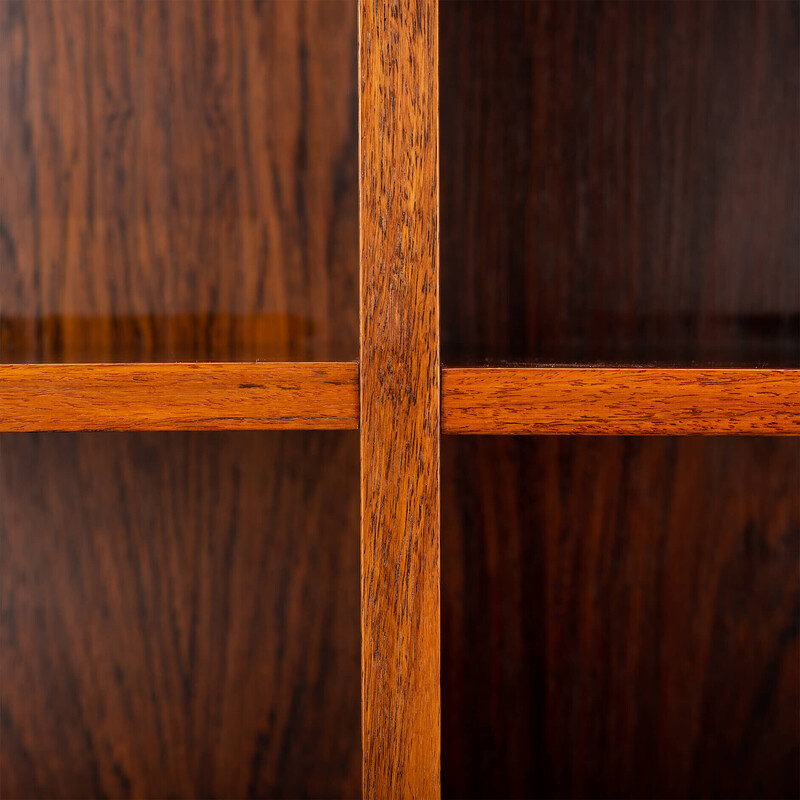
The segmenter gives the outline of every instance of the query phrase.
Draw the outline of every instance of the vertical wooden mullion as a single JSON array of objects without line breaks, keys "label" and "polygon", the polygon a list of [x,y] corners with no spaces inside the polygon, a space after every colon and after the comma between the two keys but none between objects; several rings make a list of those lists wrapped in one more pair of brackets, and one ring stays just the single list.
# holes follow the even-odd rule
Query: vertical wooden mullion
[{"label": "vertical wooden mullion", "polygon": [[360,91],[360,377],[362,636],[362,715],[363,789],[365,798],[440,797],[440,682],[439,450],[440,428],[438,164],[438,0],[361,0],[359,39]]}]

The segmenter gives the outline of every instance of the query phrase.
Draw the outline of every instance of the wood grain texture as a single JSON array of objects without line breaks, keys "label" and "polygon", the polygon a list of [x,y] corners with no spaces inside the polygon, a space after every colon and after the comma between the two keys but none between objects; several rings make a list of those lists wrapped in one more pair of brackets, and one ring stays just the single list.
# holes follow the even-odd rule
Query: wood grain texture
[{"label": "wood grain texture", "polygon": [[362,709],[363,793],[365,798],[435,798],[440,796],[439,575],[439,412],[438,197],[438,0],[361,0],[360,8],[361,348],[361,387]]},{"label": "wood grain texture", "polygon": [[[800,199],[800,6],[794,2],[444,2],[440,10],[442,297],[442,360],[449,366],[510,360],[527,364],[800,367]],[[442,555],[443,794],[448,797],[682,798],[797,797],[800,792],[798,585],[800,442],[796,439],[724,438],[456,437],[443,438]]]},{"label": "wood grain texture", "polygon": [[696,2],[608,2],[453,0],[441,8],[442,348],[444,364],[456,366],[503,360],[566,364],[800,367],[800,34],[800,7],[795,1]]},{"label": "wood grain texture", "polygon": [[442,424],[444,433],[567,434],[741,434],[800,435],[800,370],[551,368],[445,368],[442,377]]},{"label": "wood grain texture", "polygon": [[455,798],[788,798],[800,795],[800,670],[800,439],[733,437],[444,437],[442,447],[442,616],[443,796]]},{"label": "wood grain texture", "polygon": [[5,434],[0,437],[0,781],[2,798],[227,798],[356,798],[360,796],[359,647],[358,442],[354,432]]},{"label": "wood grain texture", "polygon": [[298,0],[294,2],[191,0],[184,2],[95,2],[91,0],[7,0],[0,4],[0,359],[7,362],[113,362],[271,360],[355,360],[358,352],[357,11],[356,0]]},{"label": "wood grain texture", "polygon": [[305,363],[221,364],[116,364],[0,365],[0,431],[162,430],[355,429],[358,425],[358,364],[309,362]]}]

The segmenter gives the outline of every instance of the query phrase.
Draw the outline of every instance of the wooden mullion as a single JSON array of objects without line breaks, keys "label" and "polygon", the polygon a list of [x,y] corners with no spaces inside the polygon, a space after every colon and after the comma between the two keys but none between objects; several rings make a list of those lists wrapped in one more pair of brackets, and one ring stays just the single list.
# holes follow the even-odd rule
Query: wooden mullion
[{"label": "wooden mullion", "polygon": [[363,789],[365,798],[440,797],[440,676],[439,451],[440,427],[438,162],[438,0],[360,0],[360,363],[362,626],[362,715]]},{"label": "wooden mullion", "polygon": [[59,364],[0,365],[0,431],[168,430],[355,429],[358,424],[358,365],[354,362],[299,362],[295,363]]},{"label": "wooden mullion", "polygon": [[722,434],[800,435],[800,370],[774,369],[718,369],[547,367],[485,368],[445,368],[442,380],[442,422],[444,433],[501,434]]}]

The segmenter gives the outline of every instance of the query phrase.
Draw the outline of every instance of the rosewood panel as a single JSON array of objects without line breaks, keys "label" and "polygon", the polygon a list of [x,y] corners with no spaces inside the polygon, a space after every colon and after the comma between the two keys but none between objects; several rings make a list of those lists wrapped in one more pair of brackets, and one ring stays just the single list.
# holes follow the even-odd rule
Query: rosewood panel
[{"label": "rosewood panel", "polygon": [[442,456],[442,619],[443,795],[447,797],[706,798],[796,797],[800,791],[800,491],[800,440],[766,438],[444,437]]},{"label": "rosewood panel", "polygon": [[358,264],[356,0],[142,2],[78,0],[9,0],[0,7],[0,360],[22,362],[248,360],[355,360],[358,350]]},{"label": "rosewood panel", "polygon": [[[451,2],[441,7],[442,271],[442,343],[444,364],[501,359],[529,362],[796,367],[800,364],[800,72],[800,5],[787,2],[562,2]],[[484,438],[446,437],[443,444],[442,556],[443,794],[452,797],[787,797],[800,793],[799,625],[800,445],[797,439]],[[513,415],[515,394],[506,399],[489,387],[492,402]],[[613,400],[614,386],[597,385],[596,403]],[[735,399],[739,386],[714,411]],[[567,405],[576,399],[561,385]]]},{"label": "rosewood panel", "polygon": [[211,433],[6,434],[0,437],[0,785],[3,798],[140,798],[360,797],[359,646],[358,442],[356,433]]},{"label": "rosewood panel", "polygon": [[484,2],[444,2],[441,12],[442,272],[442,352],[445,365],[492,359],[554,363],[800,366],[800,6],[795,2],[705,2]]}]

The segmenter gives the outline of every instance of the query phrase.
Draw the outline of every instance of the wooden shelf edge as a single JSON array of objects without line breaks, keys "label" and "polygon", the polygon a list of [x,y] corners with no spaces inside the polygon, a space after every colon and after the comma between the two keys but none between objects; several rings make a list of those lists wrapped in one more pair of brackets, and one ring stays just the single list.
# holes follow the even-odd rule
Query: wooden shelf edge
[{"label": "wooden shelf edge", "polygon": [[322,362],[260,363],[14,364],[0,365],[0,432],[124,430],[137,431],[196,430],[271,430],[354,429],[358,428],[359,396],[358,362]]},{"label": "wooden shelf edge", "polygon": [[538,434],[705,435],[747,434],[754,435],[800,435],[800,369],[724,369],[547,367],[443,368],[442,383],[442,433],[457,434]]}]

